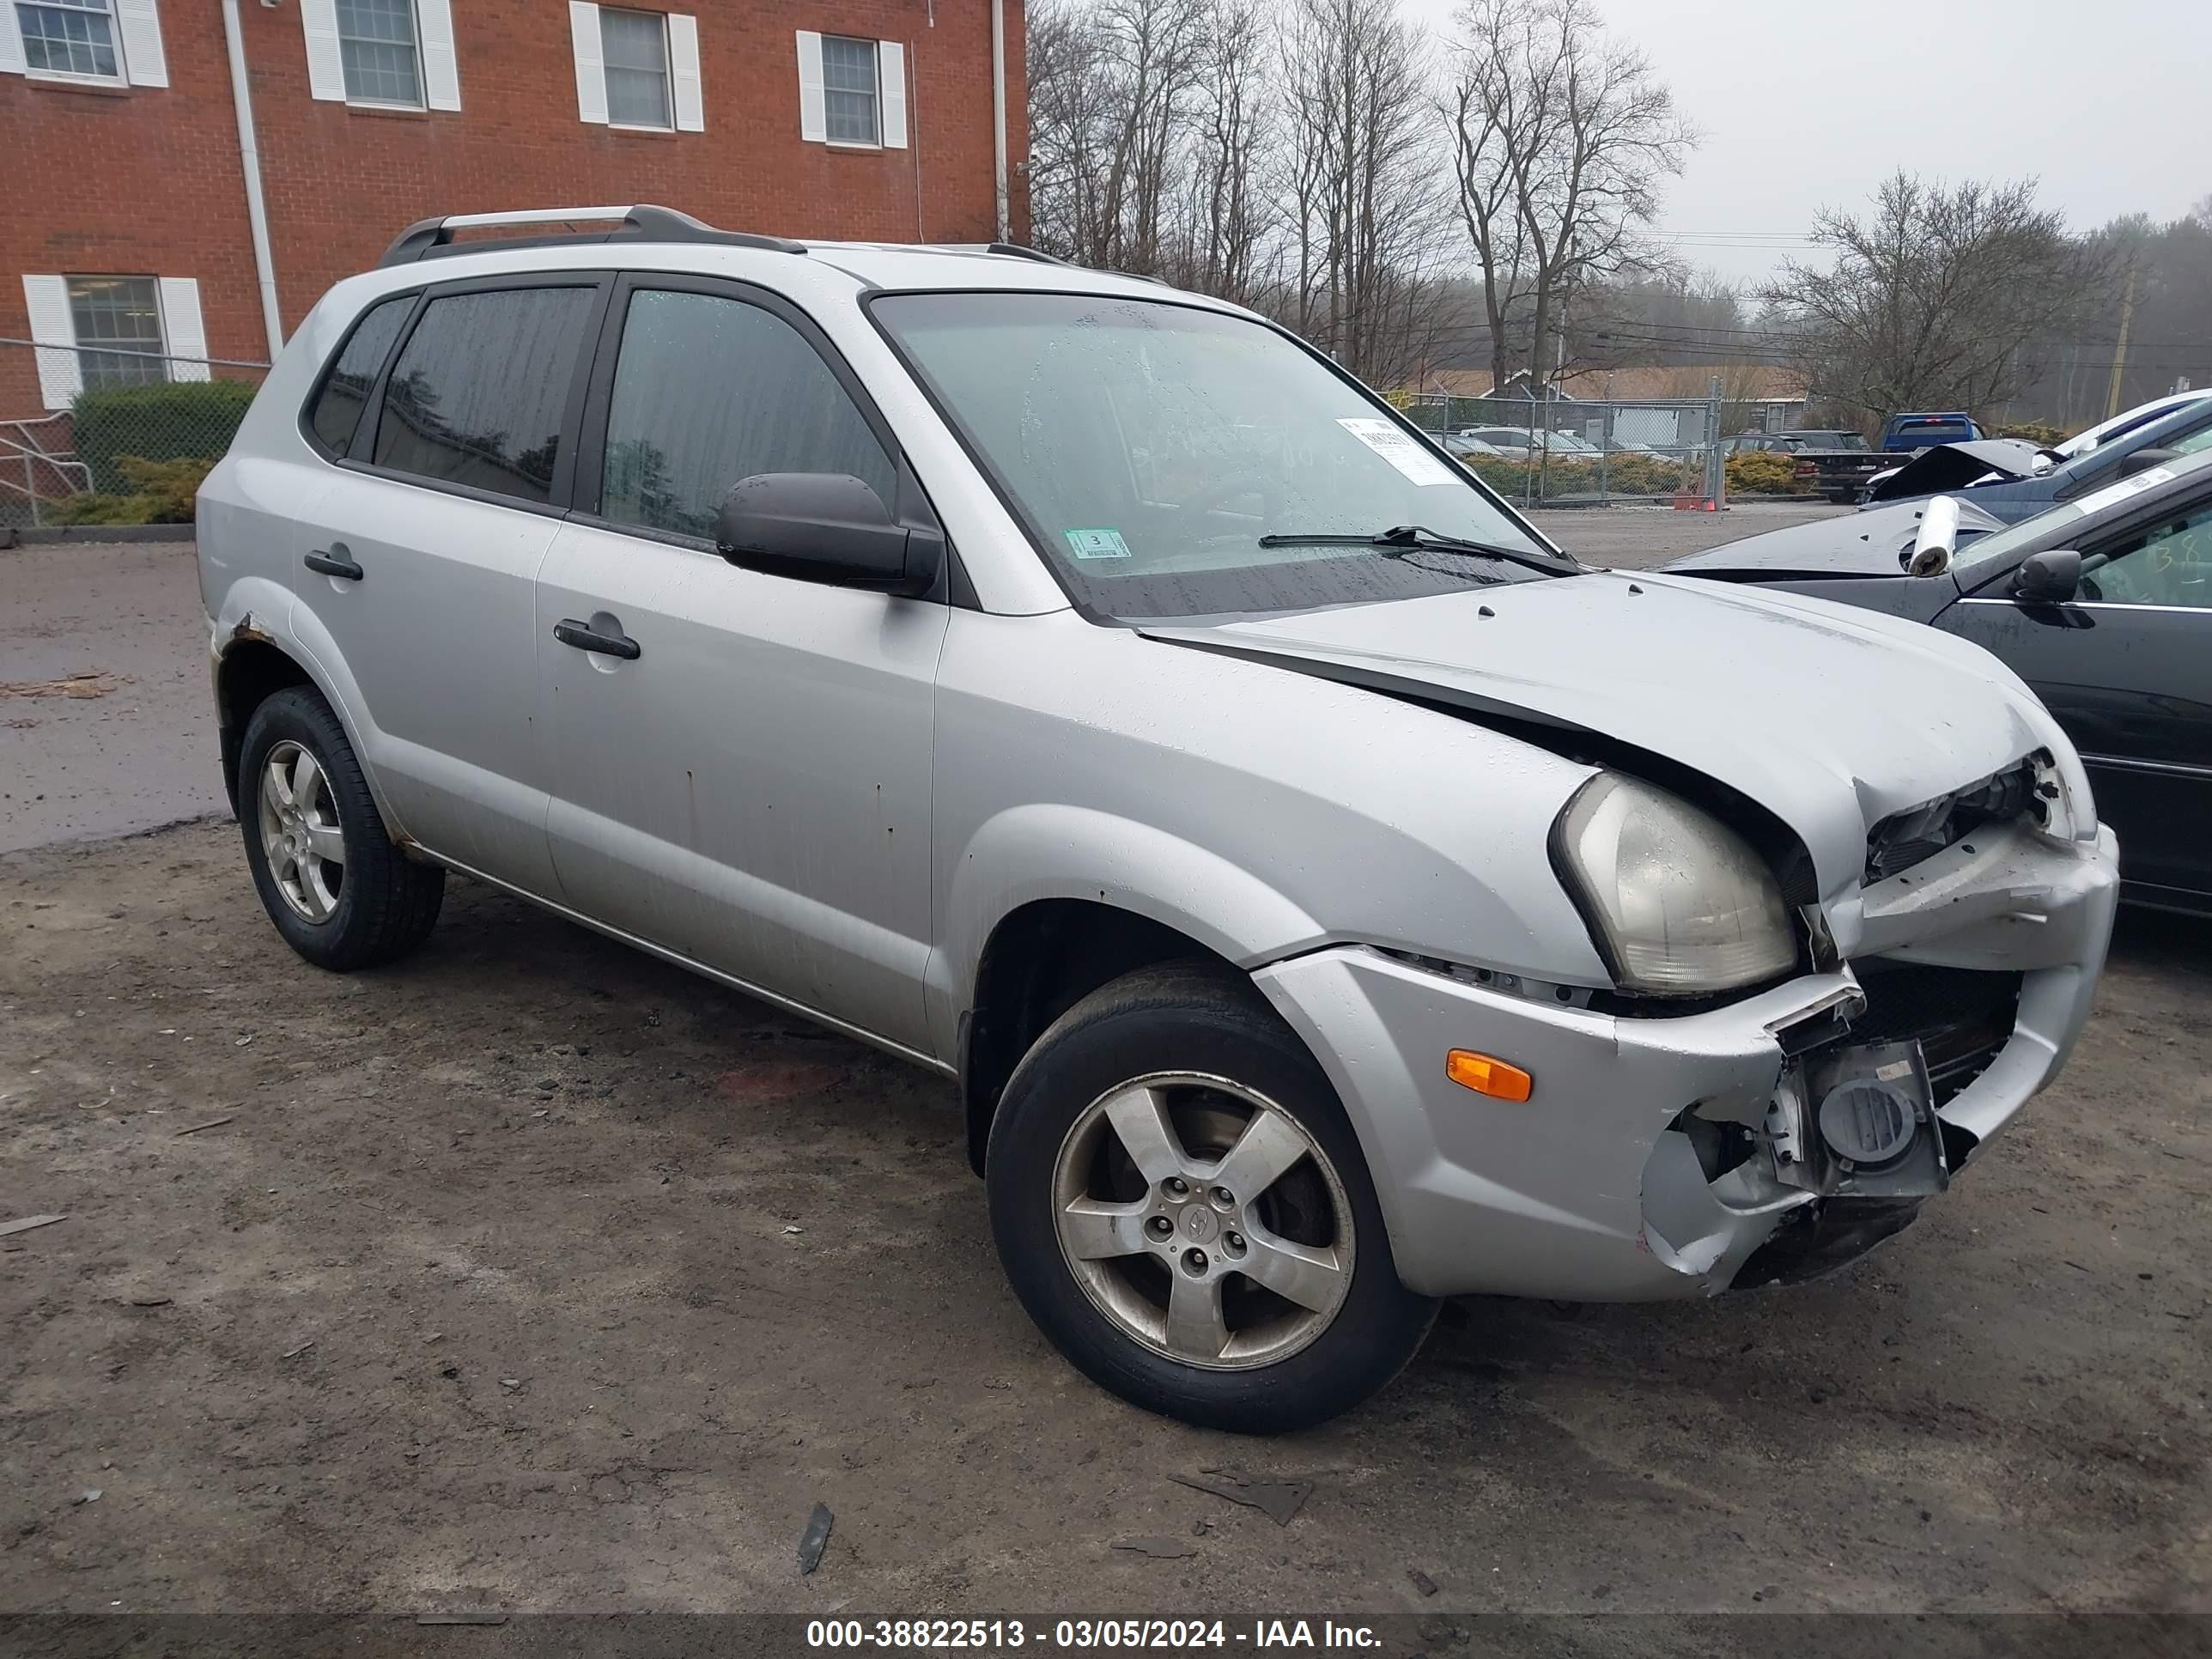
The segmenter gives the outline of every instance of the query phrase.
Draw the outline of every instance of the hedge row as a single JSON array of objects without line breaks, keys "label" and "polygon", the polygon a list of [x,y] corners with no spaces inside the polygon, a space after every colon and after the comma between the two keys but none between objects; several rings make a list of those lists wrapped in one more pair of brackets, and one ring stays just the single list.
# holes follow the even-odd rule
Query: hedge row
[{"label": "hedge row", "polygon": [[78,458],[88,465],[93,491],[107,495],[129,489],[131,482],[121,463],[126,456],[155,462],[191,459],[215,462],[226,453],[258,389],[253,384],[234,380],[198,382],[174,382],[85,391],[78,395],[73,408],[73,444]]}]

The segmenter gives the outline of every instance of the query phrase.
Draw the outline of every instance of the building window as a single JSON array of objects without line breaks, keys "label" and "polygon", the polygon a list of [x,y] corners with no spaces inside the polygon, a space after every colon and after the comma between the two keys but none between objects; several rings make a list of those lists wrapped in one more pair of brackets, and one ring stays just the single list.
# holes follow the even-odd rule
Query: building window
[{"label": "building window", "polygon": [[336,17],[347,100],[357,102],[419,108],[423,106],[418,33],[413,0],[336,0]]},{"label": "building window", "polygon": [[872,40],[823,35],[822,41],[824,107],[828,142],[874,146],[880,143],[878,43]]},{"label": "building window", "polygon": [[[155,280],[150,277],[71,276],[66,286],[83,388],[88,390],[162,382],[169,379]],[[112,349],[90,349],[104,345]]]},{"label": "building window", "polygon": [[15,7],[29,73],[119,82],[123,79],[121,56],[117,43],[112,0],[39,0],[34,3],[18,3]]},{"label": "building window", "polygon": [[672,130],[670,95],[670,76],[665,17],[661,14],[602,8],[599,14],[608,121],[613,125]]}]

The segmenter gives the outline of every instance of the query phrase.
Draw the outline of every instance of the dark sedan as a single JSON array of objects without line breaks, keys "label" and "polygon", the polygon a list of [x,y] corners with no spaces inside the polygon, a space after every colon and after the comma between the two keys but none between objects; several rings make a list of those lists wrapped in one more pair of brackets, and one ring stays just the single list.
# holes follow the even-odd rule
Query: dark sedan
[{"label": "dark sedan", "polygon": [[2145,905],[2212,914],[2212,449],[2139,471],[2008,526],[1980,509],[1985,491],[1959,496],[1959,525],[1917,547],[1929,502],[1906,502],[1750,538],[1668,565],[1668,570],[1703,578],[1778,587],[1921,621],[1988,647],[2034,690],[2073,738],[2093,781],[2099,811],[2119,836],[2124,898]]},{"label": "dark sedan", "polygon": [[2006,523],[2018,523],[2057,503],[2080,500],[2131,475],[2212,447],[2212,400],[2184,405],[2097,445],[2095,448],[2072,459],[2019,441],[1994,440],[1942,446],[1927,450],[1890,474],[1876,477],[1868,493],[1873,505],[1947,493],[1958,494]]}]

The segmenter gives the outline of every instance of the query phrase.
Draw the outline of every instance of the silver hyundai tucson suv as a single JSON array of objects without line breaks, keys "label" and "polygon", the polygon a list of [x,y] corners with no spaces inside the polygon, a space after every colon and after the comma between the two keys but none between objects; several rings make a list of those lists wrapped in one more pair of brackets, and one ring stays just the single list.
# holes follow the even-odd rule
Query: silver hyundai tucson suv
[{"label": "silver hyundai tucson suv", "polygon": [[798,245],[644,207],[472,216],[422,223],[320,301],[285,349],[198,501],[198,549],[227,778],[253,879],[278,933],[312,964],[348,971],[420,946],[457,870],[953,1079],[1004,1268],[1027,1310],[1071,1362],[1133,1402],[1201,1425],[1281,1431],[1352,1407],[1405,1364],[1442,1296],[1474,1291],[1589,1301],[1693,1297],[1824,1272],[1905,1225],[2054,1075],[2087,1017],[2114,911],[2117,857],[2070,744],[2022,684],[1984,651],[1912,623],[1796,597],[1581,567],[1378,398],[1294,337],[1236,306],[1010,248]]}]

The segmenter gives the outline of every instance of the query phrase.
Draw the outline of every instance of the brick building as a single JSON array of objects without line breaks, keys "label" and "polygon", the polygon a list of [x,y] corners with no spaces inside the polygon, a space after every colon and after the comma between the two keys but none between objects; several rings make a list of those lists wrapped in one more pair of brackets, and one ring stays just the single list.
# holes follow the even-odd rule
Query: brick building
[{"label": "brick building", "polygon": [[[436,213],[656,201],[720,225],[805,238],[969,242],[1026,234],[1022,0],[691,0],[688,13],[552,0],[0,0],[0,338],[75,346],[69,353],[0,346],[0,421],[64,406],[77,386],[164,372],[137,359],[82,347],[264,362],[270,354],[270,314],[287,334],[334,280],[373,263],[400,228]],[[994,29],[1000,31],[1006,149],[994,143]],[[268,252],[257,261],[252,201],[258,176]]]}]

